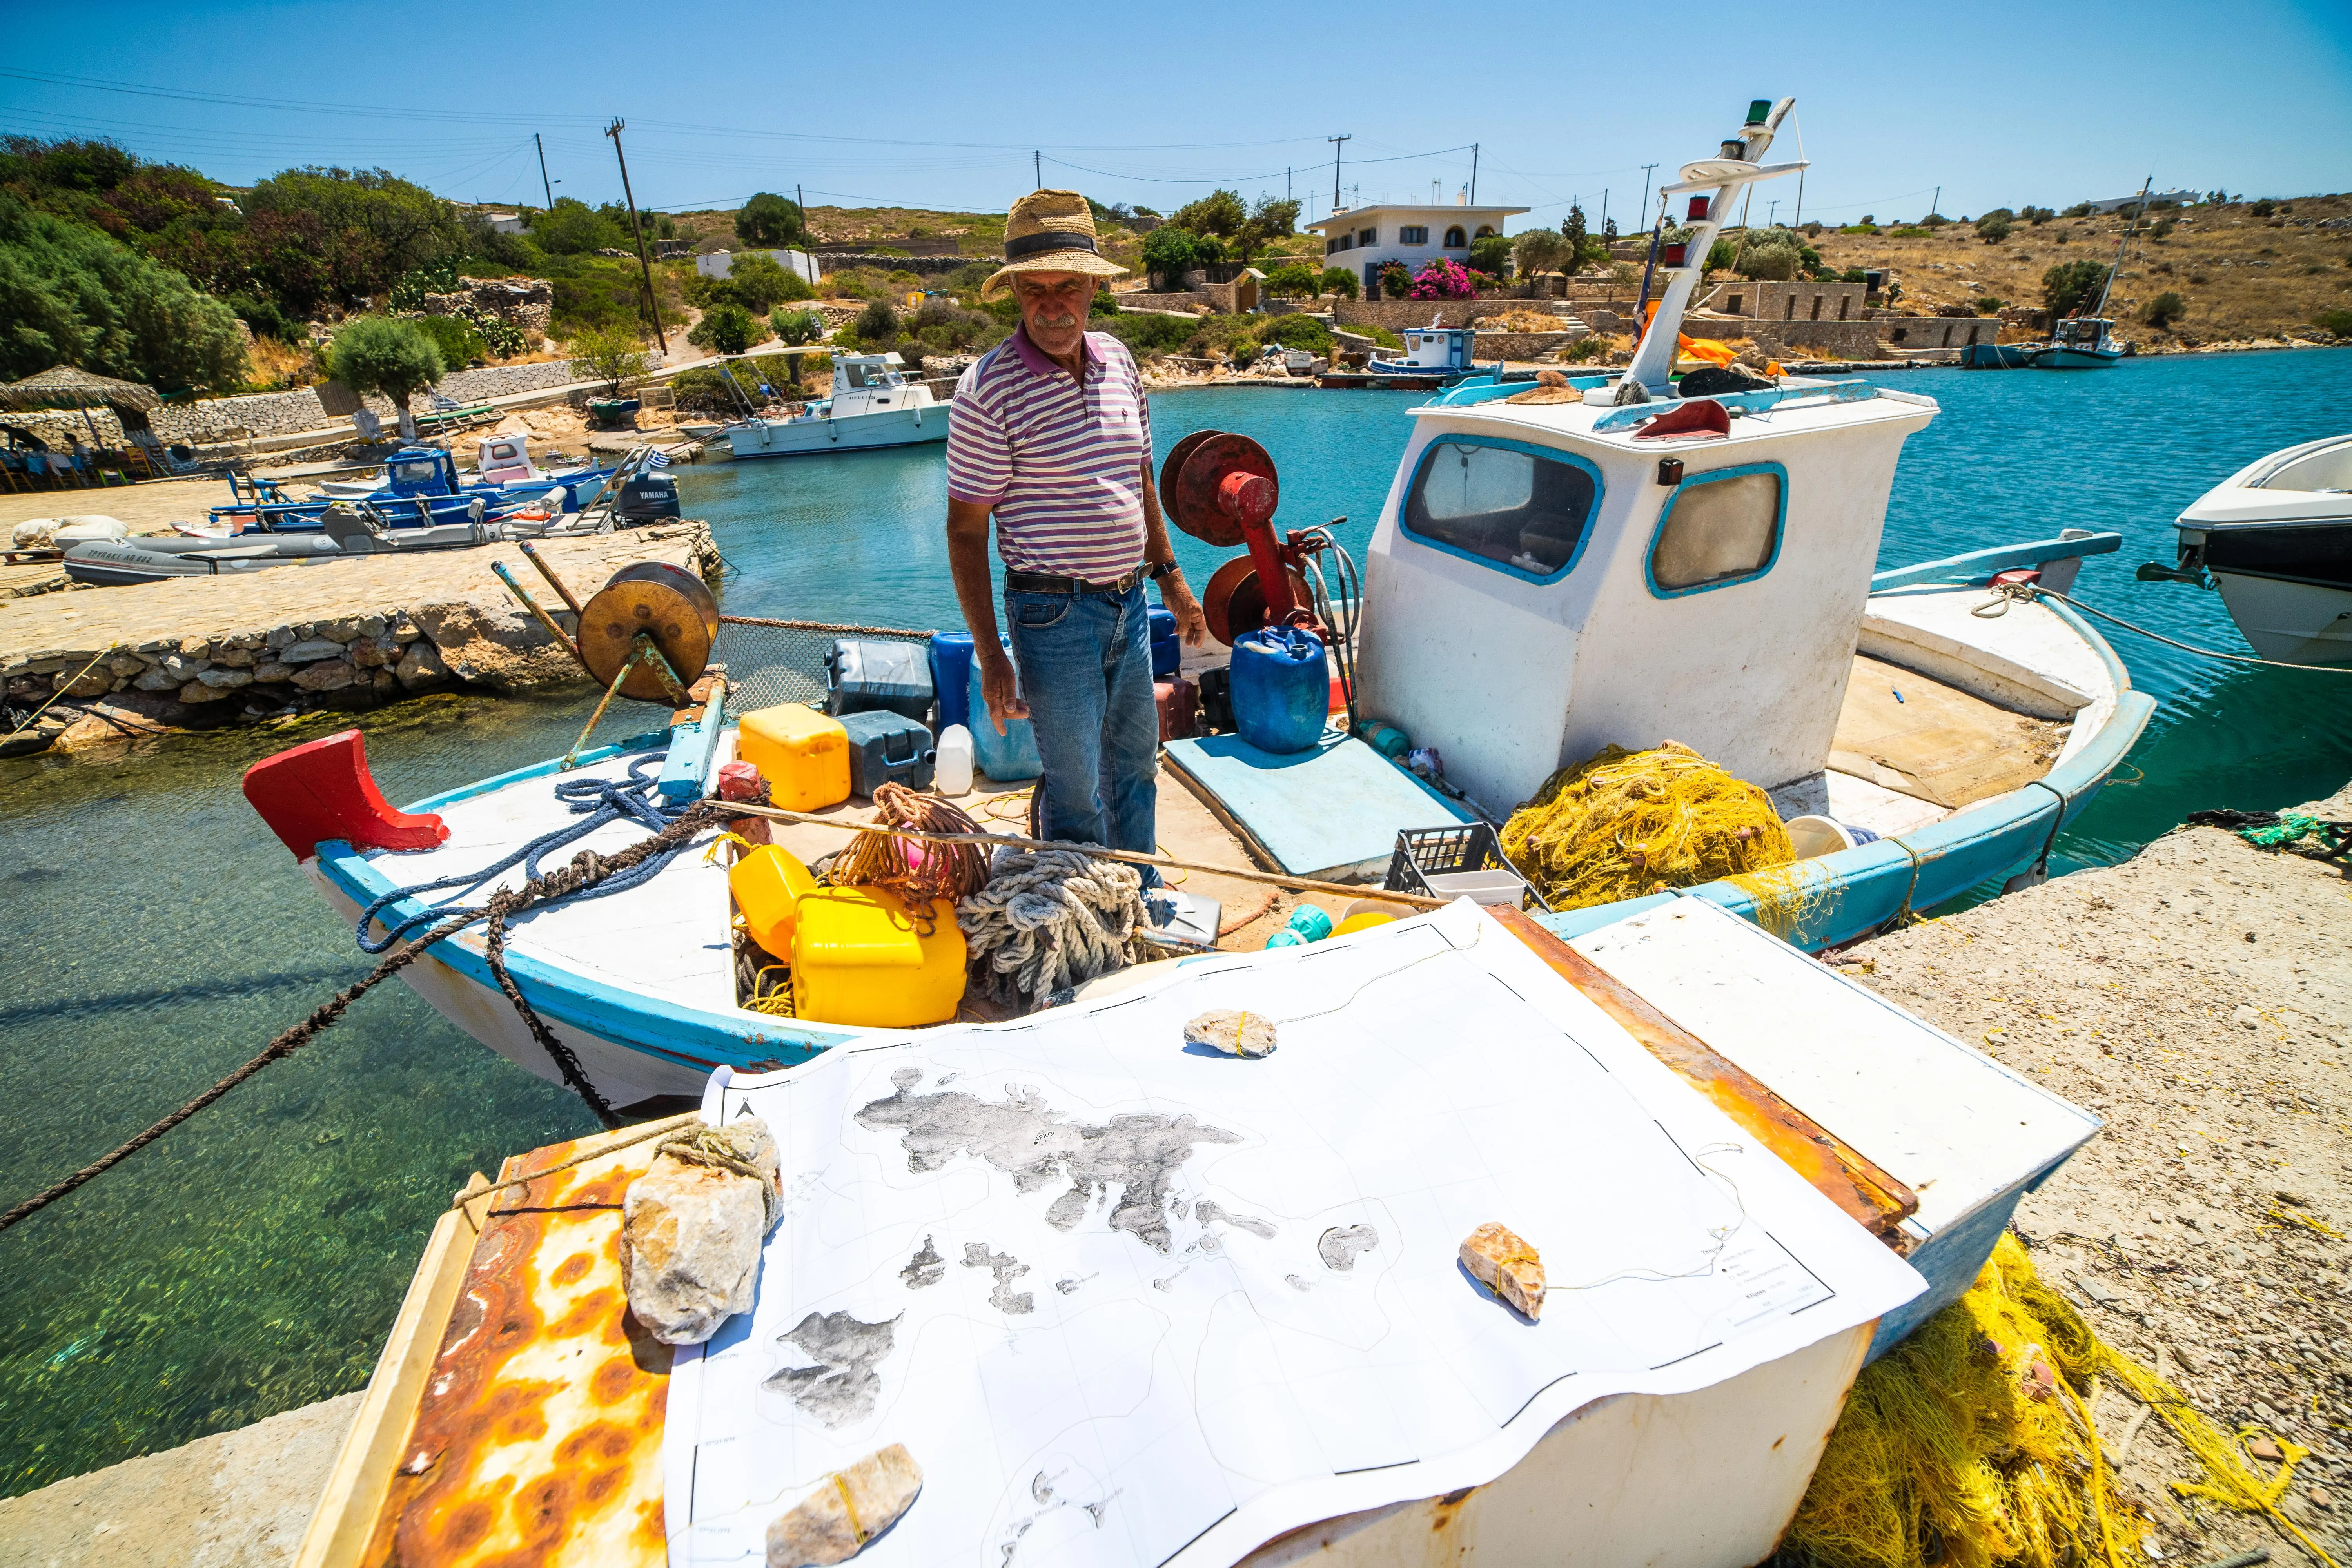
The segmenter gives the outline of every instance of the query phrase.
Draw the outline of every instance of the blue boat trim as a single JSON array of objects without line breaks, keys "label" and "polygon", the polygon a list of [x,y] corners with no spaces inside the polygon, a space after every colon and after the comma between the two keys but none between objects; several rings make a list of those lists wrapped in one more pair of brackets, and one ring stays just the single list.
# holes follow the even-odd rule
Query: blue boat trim
[{"label": "blue boat trim", "polygon": [[[1746,413],[1760,413],[1802,401],[1818,400],[1832,404],[1871,401],[1879,396],[1879,390],[1870,383],[1859,380],[1832,382],[1809,386],[1715,395],[1691,401],[1708,401]],[[1592,428],[1597,435],[1630,429],[1667,411],[1671,404],[1654,402],[1611,409],[1595,419]]]},{"label": "blue boat trim", "polygon": [[2039,567],[2052,561],[2108,553],[2120,550],[2123,535],[2115,531],[2101,531],[2075,538],[2057,538],[1991,548],[1878,573],[1870,579],[1873,595],[1897,587],[1981,585],[2001,572]]}]

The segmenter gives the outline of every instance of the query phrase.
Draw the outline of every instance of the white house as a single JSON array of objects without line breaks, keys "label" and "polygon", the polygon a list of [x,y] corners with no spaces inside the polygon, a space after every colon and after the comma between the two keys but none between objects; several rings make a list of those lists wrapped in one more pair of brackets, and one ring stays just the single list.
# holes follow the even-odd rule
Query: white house
[{"label": "white house", "polygon": [[[2131,207],[2142,200],[2138,192],[2127,195],[2095,200],[2087,204],[2094,213],[2111,214]],[[2195,205],[2203,198],[2199,193],[2176,189],[2168,191],[2149,191],[2147,199],[2151,205],[2158,202],[2169,201],[2183,206]]]},{"label": "white house", "polygon": [[490,212],[484,215],[493,231],[501,234],[520,234],[524,232],[527,226],[521,216],[511,213]]},{"label": "white house", "polygon": [[1502,233],[1507,217],[1531,210],[1524,206],[1420,205],[1379,205],[1345,209],[1304,226],[1325,235],[1326,265],[1347,267],[1360,273],[1367,299],[1377,295],[1377,274],[1381,267],[1393,260],[1416,272],[1433,259],[1447,258],[1467,267],[1471,243],[1478,237]]},{"label": "white house", "polygon": [[697,256],[696,268],[698,274],[706,279],[721,279],[730,276],[734,259],[737,255],[765,254],[786,270],[796,274],[812,286],[820,280],[820,270],[815,258],[808,253],[786,248],[756,252],[749,251],[738,253],[721,250]]}]

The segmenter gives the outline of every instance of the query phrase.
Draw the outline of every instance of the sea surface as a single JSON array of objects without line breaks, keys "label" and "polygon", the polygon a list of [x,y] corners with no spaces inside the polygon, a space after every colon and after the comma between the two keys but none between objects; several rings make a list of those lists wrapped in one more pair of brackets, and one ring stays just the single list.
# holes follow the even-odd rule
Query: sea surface
[{"label": "sea surface", "polygon": [[[0,1237],[0,1496],[360,1387],[368,1375],[431,1226],[470,1171],[494,1172],[503,1155],[595,1129],[578,1102],[478,1047],[396,984],[362,1000],[343,1023],[88,1187]],[[317,717],[286,727],[185,738],[117,762],[0,762],[0,1208],[84,1163],[204,1089],[368,965],[236,789],[251,761],[350,721]],[[2138,562],[2173,559],[2172,518],[2209,485],[2267,451],[2342,430],[2341,388],[2352,353],[2315,351],[2138,361],[2100,374],[1907,372],[1888,384],[1937,398],[1944,411],[1902,456],[1880,564],[1900,564],[2079,527],[2122,531],[2123,551],[2086,563],[2076,596],[2189,642],[2245,651],[2214,594],[2132,579]],[[722,595],[731,613],[929,628],[959,625],[943,547],[944,468],[938,448],[682,468],[686,511],[709,519],[733,571]],[[2058,842],[2058,869],[2116,861],[2202,806],[2271,808],[2326,795],[2352,775],[2352,707],[2340,678],[2224,665],[2114,630],[2112,642],[2161,709],[2127,765]],[[1286,525],[1329,522],[1360,556],[1386,496],[1415,395],[1224,389],[1160,395],[1151,404],[1160,450],[1196,428],[1238,429],[1264,442],[1281,469]],[[359,718],[384,793],[403,802],[563,752],[589,706],[577,694],[531,702],[444,695]],[[1179,552],[1197,584],[1226,553],[1181,539]],[[641,707],[606,721],[606,738],[653,727],[659,714]]]}]

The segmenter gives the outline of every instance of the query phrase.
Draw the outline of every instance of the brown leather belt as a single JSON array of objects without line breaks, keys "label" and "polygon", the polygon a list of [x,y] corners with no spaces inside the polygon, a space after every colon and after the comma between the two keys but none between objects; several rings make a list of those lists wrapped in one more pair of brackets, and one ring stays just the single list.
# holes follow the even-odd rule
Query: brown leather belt
[{"label": "brown leather belt", "polygon": [[1100,583],[1055,574],[1020,571],[1008,571],[1004,576],[1007,591],[1031,593],[1080,595],[1123,595],[1140,584],[1147,567],[1140,564],[1115,581]]}]

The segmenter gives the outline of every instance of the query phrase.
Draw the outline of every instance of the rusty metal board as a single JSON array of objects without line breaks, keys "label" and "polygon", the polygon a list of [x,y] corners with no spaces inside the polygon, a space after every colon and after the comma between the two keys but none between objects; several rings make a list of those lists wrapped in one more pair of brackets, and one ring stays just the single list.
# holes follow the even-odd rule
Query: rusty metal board
[{"label": "rusty metal board", "polygon": [[[383,1568],[528,1563],[539,1568],[660,1564],[666,1554],[660,1458],[672,1350],[653,1339],[626,1309],[618,1253],[623,1193],[650,1162],[655,1143],[642,1142],[498,1194],[479,1236],[362,1561]],[[594,1146],[589,1140],[545,1147],[505,1162],[501,1181],[545,1170]]]},{"label": "rusty metal board", "polygon": [[1496,906],[1486,911],[1651,1052],[1858,1223],[1899,1254],[1910,1248],[1901,1223],[1917,1211],[1918,1199],[1910,1188],[1796,1109],[1778,1094],[1519,910]]}]

